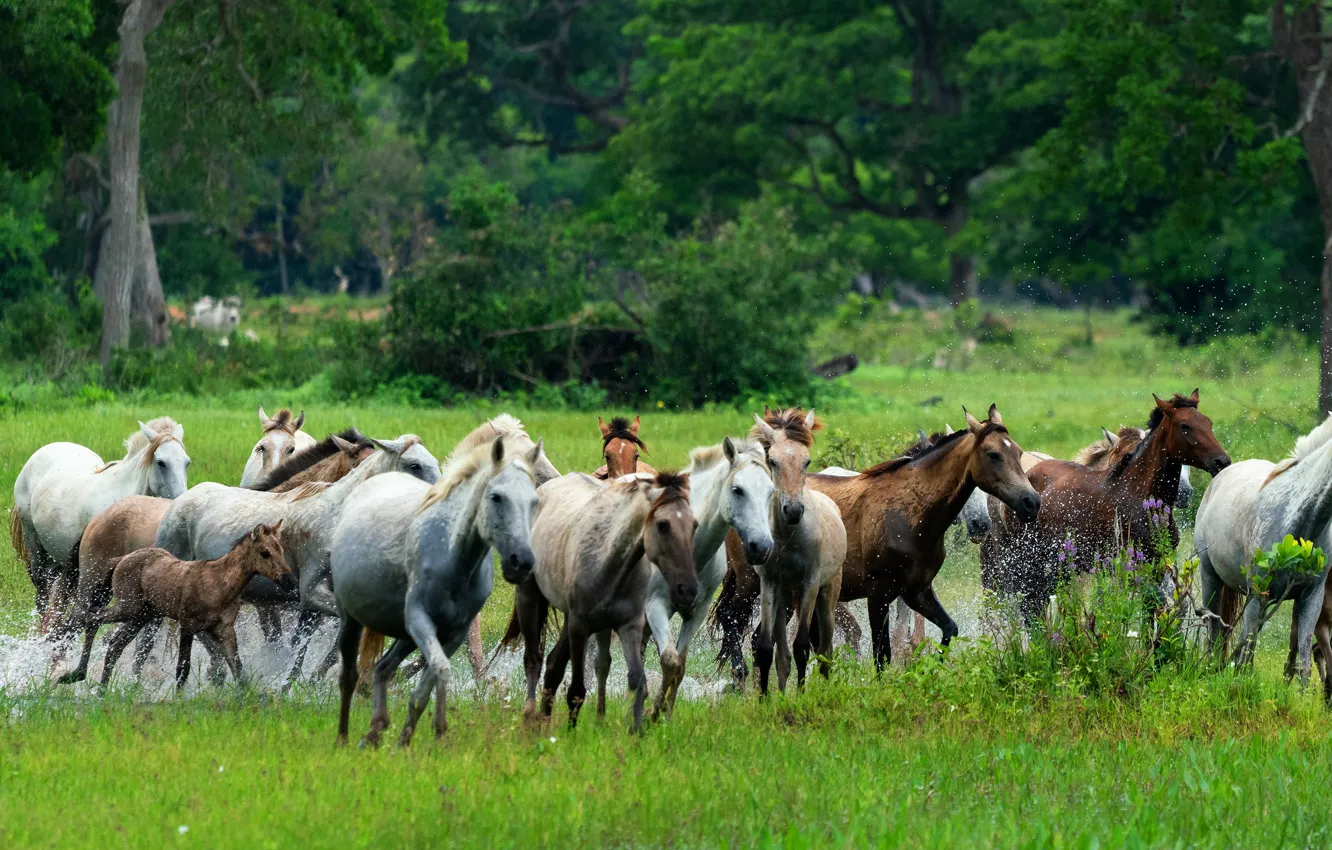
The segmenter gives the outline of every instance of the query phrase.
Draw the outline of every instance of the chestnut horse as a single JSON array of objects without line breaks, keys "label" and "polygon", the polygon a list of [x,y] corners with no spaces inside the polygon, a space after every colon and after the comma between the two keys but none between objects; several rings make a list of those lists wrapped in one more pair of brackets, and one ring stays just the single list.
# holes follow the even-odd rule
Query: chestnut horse
[{"label": "chestnut horse", "polygon": [[[945,559],[945,535],[976,487],[998,497],[1026,521],[1036,518],[1042,499],[1025,479],[1020,464],[1022,449],[1012,439],[996,407],[992,404],[985,423],[966,413],[967,429],[944,436],[927,446],[914,446],[905,456],[879,464],[854,477],[810,475],[811,487],[831,497],[838,507],[847,530],[848,546],[842,573],[841,601],[868,598],[872,645],[878,670],[891,661],[891,639],[888,617],[892,602],[900,596],[939,628],[946,646],[959,630],[936,597],[931,585]],[[722,631],[721,661],[730,660],[734,675],[742,681],[747,673],[740,650],[741,639],[751,620],[755,593],[751,569],[733,562],[714,612],[714,622]]]},{"label": "chestnut horse", "polygon": [[613,480],[628,474],[641,473],[651,475],[656,473],[653,468],[639,459],[640,452],[644,454],[648,453],[648,449],[639,436],[640,417],[636,416],[631,424],[626,417],[613,417],[609,425],[598,416],[598,422],[603,444],[602,452],[605,463],[593,473],[594,477],[604,480],[609,479]]},{"label": "chestnut horse", "polygon": [[[1196,466],[1214,475],[1230,465],[1230,459],[1213,434],[1211,421],[1198,410],[1199,395],[1196,389],[1190,397],[1175,395],[1169,402],[1156,397],[1144,438],[1108,468],[1096,469],[1071,462],[1050,460],[1037,464],[1027,473],[1032,486],[1040,493],[1044,507],[1035,523],[1018,527],[1009,521],[1008,510],[982,545],[982,584],[986,589],[1004,595],[1020,597],[1022,614],[1029,622],[1039,617],[1050,594],[1069,571],[1057,558],[1068,536],[1074,537],[1080,558],[1088,560],[1096,553],[1108,554],[1130,544],[1155,558],[1157,545],[1143,502],[1155,498],[1172,505],[1177,500],[1181,465]],[[1170,527],[1170,545],[1178,545],[1178,531],[1172,520]]]}]

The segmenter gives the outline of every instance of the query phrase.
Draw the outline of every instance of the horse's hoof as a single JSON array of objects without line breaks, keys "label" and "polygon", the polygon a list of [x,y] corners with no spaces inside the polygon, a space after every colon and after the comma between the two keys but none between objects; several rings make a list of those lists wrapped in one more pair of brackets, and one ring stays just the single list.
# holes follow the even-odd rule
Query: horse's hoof
[{"label": "horse's hoof", "polygon": [[65,674],[58,679],[58,684],[73,684],[82,681],[86,678],[86,674],[83,674],[76,671],[73,671]]},{"label": "horse's hoof", "polygon": [[405,749],[410,746],[414,733],[414,728],[410,727],[404,727],[399,737],[398,746]]},{"label": "horse's hoof", "polygon": [[362,738],[358,745],[358,749],[378,749],[380,744],[380,736],[377,734],[368,734]]}]

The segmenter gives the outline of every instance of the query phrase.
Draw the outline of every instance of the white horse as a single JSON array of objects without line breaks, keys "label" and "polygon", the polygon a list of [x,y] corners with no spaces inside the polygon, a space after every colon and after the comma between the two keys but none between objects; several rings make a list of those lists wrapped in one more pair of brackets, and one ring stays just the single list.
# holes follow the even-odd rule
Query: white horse
[{"label": "white horse", "polygon": [[[1332,414],[1320,426],[1297,440],[1290,457],[1278,465],[1258,458],[1233,464],[1214,477],[1203,498],[1195,522],[1195,547],[1199,558],[1203,600],[1215,617],[1209,619],[1209,642],[1214,641],[1222,627],[1222,586],[1242,594],[1252,590],[1248,573],[1256,550],[1265,550],[1288,534],[1311,541],[1326,552],[1332,551]],[[1327,569],[1317,576],[1273,574],[1268,592],[1271,600],[1293,599],[1296,640],[1286,665],[1287,679],[1298,673],[1302,684],[1308,683],[1311,663],[1311,637],[1322,606]],[[1242,663],[1251,659],[1261,621],[1264,600],[1255,594],[1245,607],[1243,629],[1235,660]]]},{"label": "white horse", "polygon": [[363,626],[397,639],[391,649],[375,664],[373,681],[374,713],[364,742],[375,745],[389,724],[386,689],[402,661],[418,647],[426,661],[425,672],[412,694],[400,744],[409,744],[419,717],[436,690],[435,732],[442,737],[446,728],[446,695],[451,676],[450,656],[456,652],[493,589],[492,548],[499,553],[502,573],[511,584],[526,580],[535,561],[529,535],[537,500],[535,472],[543,455],[542,444],[513,433],[454,456],[433,488],[404,474],[382,475],[358,488],[345,505],[332,537],[331,567],[341,620],[338,643],[342,656],[339,742],[347,738],[350,702],[359,677],[357,655]]},{"label": "white horse", "polygon": [[317,441],[301,429],[305,419],[303,411],[293,419],[290,410],[283,408],[272,418],[268,417],[261,404],[257,410],[261,426],[261,437],[255,445],[245,465],[239,486],[248,488],[253,486],[262,476],[295,454],[317,445]]},{"label": "white horse", "polygon": [[225,338],[238,326],[240,317],[240,300],[234,297],[218,300],[205,296],[192,305],[188,323],[190,327],[196,327],[209,332],[222,334]]},{"label": "white horse", "polygon": [[[284,493],[256,491],[209,482],[195,486],[175,501],[159,525],[156,544],[182,560],[214,560],[224,554],[259,523],[272,525],[283,519],[282,540],[288,563],[299,580],[300,634],[309,634],[318,614],[337,615],[337,607],[330,590],[321,586],[328,573],[329,542],[338,514],[347,497],[366,480],[382,473],[411,471],[428,484],[439,480],[439,463],[415,435],[405,435],[394,441],[374,441],[378,449],[347,475],[333,484],[310,483]],[[292,596],[267,580],[255,578],[241,598],[253,604],[291,604]]]},{"label": "white horse", "polygon": [[[729,531],[734,528],[750,564],[763,563],[771,553],[773,547],[770,508],[774,487],[762,445],[752,440],[734,441],[727,436],[721,445],[694,449],[690,455],[690,465],[685,471],[691,481],[689,504],[698,526],[693,539],[693,554],[698,576],[698,594],[690,608],[684,611],[673,606],[671,588],[659,569],[653,569],[647,592],[646,618],[661,657],[662,686],[653,708],[653,716],[672,710],[683,675],[690,641],[706,620],[715,591],[725,577],[727,565],[723,544]],[[683,620],[678,638],[672,638],[670,618],[678,612]]]},{"label": "white horse", "polygon": [[46,630],[50,613],[62,607],[64,597],[77,581],[75,558],[80,537],[90,521],[119,498],[130,495],[149,495],[172,499],[185,492],[190,459],[183,445],[183,427],[166,416],[139,426],[124,442],[126,454],[122,460],[105,463],[99,455],[84,446],[66,442],[46,444],[30,457],[15,480],[11,530],[15,553],[25,562],[36,590],[36,607]]}]

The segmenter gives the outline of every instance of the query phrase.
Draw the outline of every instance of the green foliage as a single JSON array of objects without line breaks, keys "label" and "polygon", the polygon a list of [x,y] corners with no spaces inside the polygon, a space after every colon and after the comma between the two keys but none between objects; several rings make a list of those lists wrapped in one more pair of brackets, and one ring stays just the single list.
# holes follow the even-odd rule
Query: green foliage
[{"label": "green foliage", "polygon": [[0,79],[0,142],[0,167],[31,176],[49,167],[62,141],[76,151],[90,148],[101,132],[106,106],[113,94],[112,78],[92,39],[94,20],[90,0],[3,0],[0,4],[0,56],[5,57]]},{"label": "green foliage", "polygon": [[1256,594],[1268,596],[1273,578],[1314,577],[1323,574],[1327,564],[1326,554],[1309,540],[1295,538],[1288,534],[1282,540],[1274,544],[1266,551],[1259,549],[1255,551],[1253,562],[1246,575]]}]

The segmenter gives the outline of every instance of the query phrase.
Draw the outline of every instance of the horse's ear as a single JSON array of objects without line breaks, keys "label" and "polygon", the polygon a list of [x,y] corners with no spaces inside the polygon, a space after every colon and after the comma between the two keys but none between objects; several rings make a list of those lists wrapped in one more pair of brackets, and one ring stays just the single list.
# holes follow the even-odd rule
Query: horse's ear
[{"label": "horse's ear", "polygon": [[403,438],[382,441],[371,438],[371,442],[380,448],[393,454],[400,455],[404,452],[406,448],[407,440]]},{"label": "horse's ear", "polygon": [[963,406],[964,415],[968,429],[973,432],[979,432],[984,426]]},{"label": "horse's ear", "polygon": [[1199,400],[1199,388],[1195,387],[1189,398],[1193,402],[1196,404]]},{"label": "horse's ear", "polygon": [[734,465],[737,455],[735,444],[729,436],[725,436],[722,445],[724,454],[729,464]]},{"label": "horse's ear", "polygon": [[[774,439],[776,435],[775,430],[759,415],[755,413],[754,417],[757,427],[764,438],[770,441]],[[765,404],[765,411],[768,409]]]},{"label": "horse's ear", "polygon": [[296,419],[293,424],[293,431],[300,431],[305,420],[304,410],[302,410]]},{"label": "horse's ear", "polygon": [[278,520],[278,522],[269,528],[270,532],[276,534],[281,528],[285,519],[285,518]]},{"label": "horse's ear", "polygon": [[997,408],[997,405],[992,403],[989,408],[988,413],[988,421],[993,424],[1003,426],[1002,418]]},{"label": "horse's ear", "polygon": [[763,414],[764,419],[771,413],[769,406],[765,403]]},{"label": "horse's ear", "polygon": [[954,429],[952,429],[950,424],[946,423],[945,422],[943,434],[946,436],[954,433]]},{"label": "horse's ear", "polygon": [[815,411],[811,408],[807,413],[805,420],[805,426],[808,431],[814,431],[816,427]]},{"label": "horse's ear", "polygon": [[928,436],[924,430],[918,427],[917,432],[918,444],[923,445],[928,444]]},{"label": "horse's ear", "polygon": [[638,436],[640,425],[640,421],[641,417],[638,415],[636,415],[630,427],[630,431],[634,436]]},{"label": "horse's ear", "polygon": [[1168,402],[1164,401],[1154,393],[1151,394],[1155,402],[1156,407],[1165,410],[1171,409],[1171,406]]},{"label": "horse's ear", "polygon": [[154,431],[146,424],[141,421],[138,422],[141,432],[150,442],[157,438],[158,434]]},{"label": "horse's ear", "polygon": [[611,431],[610,427],[606,424],[599,415],[597,419],[599,429],[602,436],[604,438],[610,435]]},{"label": "horse's ear", "polygon": [[1104,438],[1109,446],[1113,447],[1119,442],[1119,437],[1103,426],[1101,428]]},{"label": "horse's ear", "polygon": [[258,416],[262,426],[266,425],[269,419],[262,405],[258,405]]},{"label": "horse's ear", "polygon": [[357,453],[357,446],[336,434],[329,435],[337,447],[343,454],[354,455]]},{"label": "horse's ear", "polygon": [[491,456],[492,464],[497,467],[503,462],[505,451],[503,436],[495,438],[492,444]]},{"label": "horse's ear", "polygon": [[529,465],[535,468],[542,454],[544,446],[544,438],[540,438],[535,444],[533,448],[529,453],[527,458]]}]

